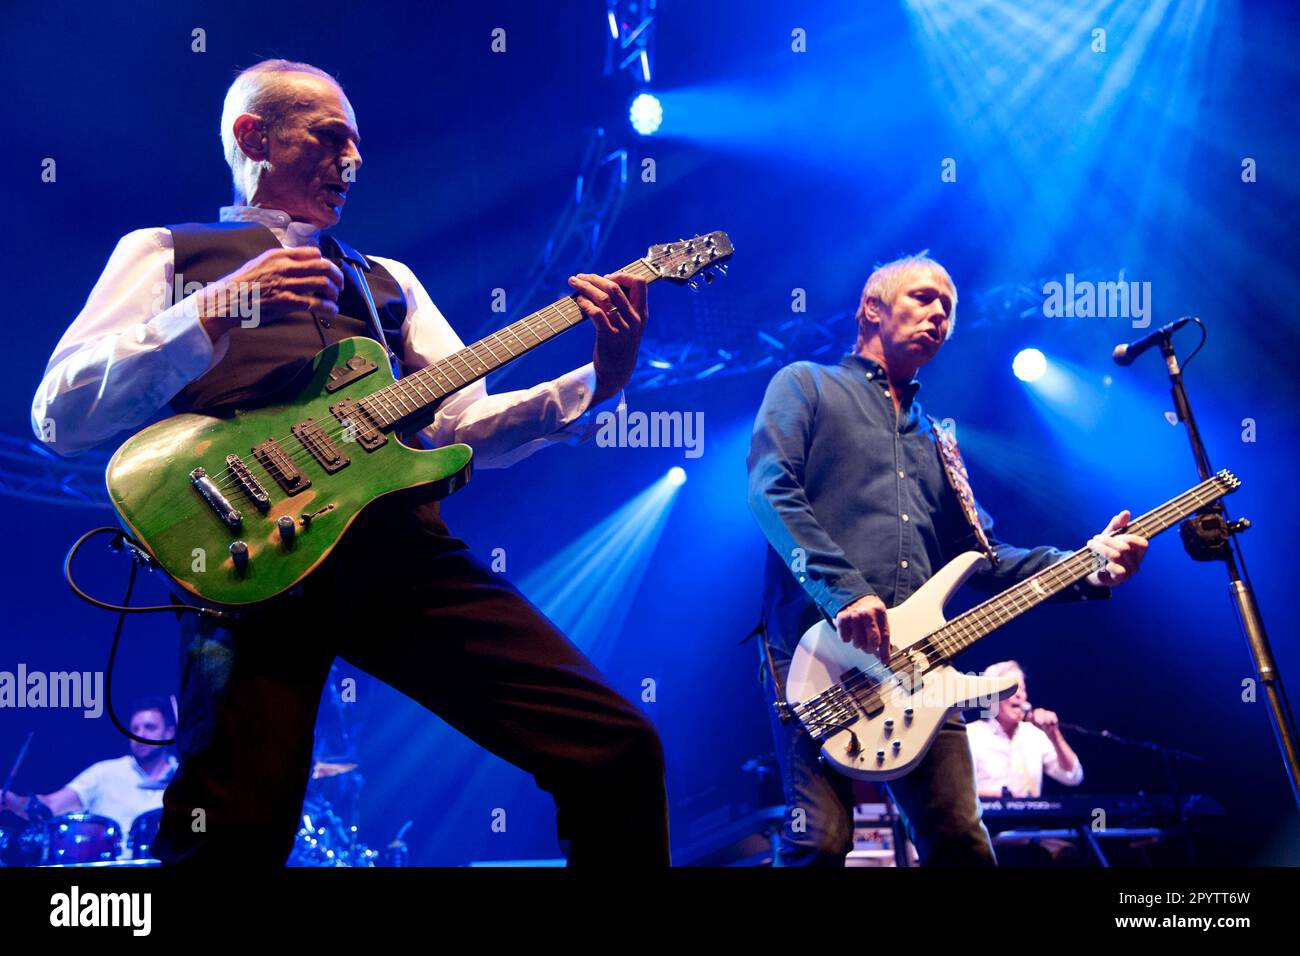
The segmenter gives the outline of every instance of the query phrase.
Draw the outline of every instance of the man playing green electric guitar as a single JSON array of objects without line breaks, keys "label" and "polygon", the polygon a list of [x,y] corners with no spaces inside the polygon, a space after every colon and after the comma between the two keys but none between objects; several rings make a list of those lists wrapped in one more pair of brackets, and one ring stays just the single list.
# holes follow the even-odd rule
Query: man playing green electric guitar
[{"label": "man playing green electric guitar", "polygon": [[[356,116],[338,83],[316,67],[272,59],[242,71],[227,93],[220,130],[236,198],[218,222],[138,230],[122,238],[83,310],[58,343],[33,403],[33,428],[57,453],[72,454],[176,412],[123,444],[109,468],[109,491],[127,529],[145,544],[191,600],[240,609],[230,620],[185,614],[178,773],[166,792],[157,852],[164,863],[282,865],[294,839],[311,762],[315,714],[331,663],[338,655],[407,694],[485,747],[531,773],[555,799],[571,863],[669,862],[662,751],[654,728],[541,613],[447,530],[432,499],[467,480],[471,454],[477,467],[508,466],[550,443],[582,439],[599,404],[616,403],[637,359],[653,256],[611,276],[584,274],[569,279],[575,294],[466,350],[410,269],[393,259],[361,256],[323,231],[337,224],[361,161]],[[487,371],[585,318],[597,329],[593,363],[527,390],[488,395],[481,377]]]}]

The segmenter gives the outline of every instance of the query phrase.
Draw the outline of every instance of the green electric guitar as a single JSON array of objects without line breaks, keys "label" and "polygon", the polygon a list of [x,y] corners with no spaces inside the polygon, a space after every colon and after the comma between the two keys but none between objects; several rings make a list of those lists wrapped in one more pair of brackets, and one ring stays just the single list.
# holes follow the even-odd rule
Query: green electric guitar
[{"label": "green electric guitar", "polygon": [[[106,480],[110,498],[124,526],[177,584],[200,602],[222,605],[245,605],[271,598],[300,583],[327,557],[362,510],[380,496],[407,491],[432,501],[463,487],[471,475],[472,450],[465,444],[418,450],[397,439],[430,423],[440,400],[587,319],[570,295],[416,372],[394,380],[382,344],[370,338],[352,337],[321,350],[287,393],[294,397],[282,403],[220,417],[180,414],[146,428],[121,445],[108,464]],[[690,282],[731,258],[732,246],[724,232],[657,246],[623,270],[651,281]]]}]

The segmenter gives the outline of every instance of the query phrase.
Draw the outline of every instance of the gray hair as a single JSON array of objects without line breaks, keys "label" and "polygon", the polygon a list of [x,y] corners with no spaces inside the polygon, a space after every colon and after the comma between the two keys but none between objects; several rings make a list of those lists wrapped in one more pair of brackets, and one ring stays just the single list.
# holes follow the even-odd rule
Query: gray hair
[{"label": "gray hair", "polygon": [[859,328],[860,339],[868,301],[875,301],[887,310],[891,309],[909,276],[915,271],[928,269],[933,272],[948,289],[952,299],[948,330],[945,339],[950,338],[955,328],[957,308],[957,295],[955,284],[947,271],[941,264],[929,257],[927,249],[913,255],[908,255],[883,264],[877,264],[864,286],[855,317]]},{"label": "gray hair", "polygon": [[1017,674],[1023,679],[1025,676],[1023,669],[1017,661],[1013,660],[1007,660],[994,663],[988,666],[983,672],[983,676],[988,677],[993,677]]},{"label": "gray hair", "polygon": [[269,132],[274,132],[293,111],[305,105],[297,97],[296,87],[289,81],[293,74],[308,74],[325,79],[342,89],[337,79],[325,71],[308,64],[281,59],[268,59],[255,64],[239,73],[226,93],[222,113],[220,133],[225,158],[232,174],[234,205],[245,205],[253,194],[262,171],[268,164],[253,161],[244,154],[235,139],[233,124],[241,114],[248,113],[260,117]]}]

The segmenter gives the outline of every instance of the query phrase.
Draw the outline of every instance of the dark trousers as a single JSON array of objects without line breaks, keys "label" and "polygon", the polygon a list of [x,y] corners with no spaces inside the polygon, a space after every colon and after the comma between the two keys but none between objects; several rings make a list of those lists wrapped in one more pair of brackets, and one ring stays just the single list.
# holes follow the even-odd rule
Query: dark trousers
[{"label": "dark trousers", "polygon": [[429,507],[413,510],[379,502],[360,517],[338,548],[308,579],[301,593],[260,606],[246,619],[221,623],[187,614],[183,619],[182,680],[178,742],[181,767],[164,795],[164,812],[156,847],[163,864],[282,866],[295,838],[312,761],[315,718],[330,667],[337,655],[402,692],[490,751],[530,773],[557,802],[557,835],[567,844],[570,864],[667,865],[669,857],[663,754],[656,730],[640,711],[609,687],[590,661],[506,580],[471,555]]},{"label": "dark trousers", "polygon": [[[977,797],[974,769],[964,724],[955,718],[944,724],[925,757],[912,772],[886,784],[892,798],[898,806],[922,866],[993,866],[996,860]],[[820,747],[797,721],[782,722],[771,705],[777,699],[773,681],[764,668],[764,682],[787,810],[780,843],[779,866],[842,866],[853,845],[853,799],[851,779],[819,762]],[[774,641],[769,644],[772,662],[784,688],[791,656]]]}]

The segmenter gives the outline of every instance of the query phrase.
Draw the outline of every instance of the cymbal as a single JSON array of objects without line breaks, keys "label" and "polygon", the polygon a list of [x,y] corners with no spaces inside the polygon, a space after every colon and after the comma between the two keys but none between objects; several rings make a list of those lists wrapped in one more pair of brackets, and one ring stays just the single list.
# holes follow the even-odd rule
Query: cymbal
[{"label": "cymbal", "polygon": [[353,771],[360,765],[356,762],[331,762],[322,760],[315,763],[312,770],[311,779],[316,780],[336,776]]}]

